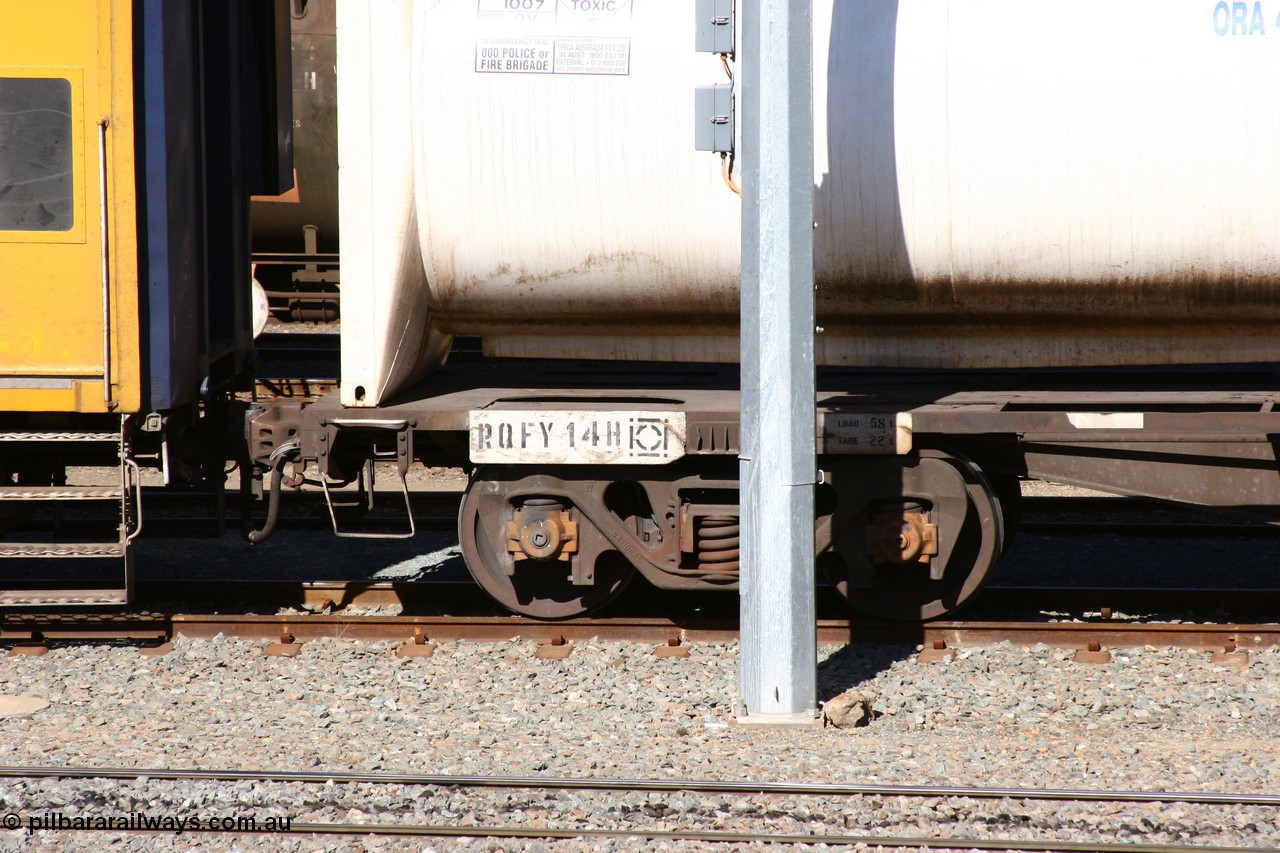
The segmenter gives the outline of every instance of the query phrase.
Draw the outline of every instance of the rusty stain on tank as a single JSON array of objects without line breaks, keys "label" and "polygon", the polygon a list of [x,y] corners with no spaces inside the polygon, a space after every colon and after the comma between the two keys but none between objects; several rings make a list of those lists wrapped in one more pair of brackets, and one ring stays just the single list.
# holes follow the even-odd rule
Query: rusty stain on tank
[{"label": "rusty stain on tank", "polygon": [[578,276],[610,266],[616,267],[619,272],[627,265],[641,265],[641,254],[636,252],[619,252],[600,256],[589,254],[578,264],[565,268],[540,272],[530,272],[526,267],[515,277],[515,284],[522,285],[546,282],[569,277]]}]

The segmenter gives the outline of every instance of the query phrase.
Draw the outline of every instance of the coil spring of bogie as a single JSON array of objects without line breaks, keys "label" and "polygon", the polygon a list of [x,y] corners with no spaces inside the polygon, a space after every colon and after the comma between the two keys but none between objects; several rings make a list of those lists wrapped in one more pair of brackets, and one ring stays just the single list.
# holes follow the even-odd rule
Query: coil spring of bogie
[{"label": "coil spring of bogie", "polygon": [[700,519],[695,532],[695,555],[697,562],[697,570],[707,574],[737,576],[739,569],[740,547],[740,526],[738,517],[724,516],[709,516]]}]

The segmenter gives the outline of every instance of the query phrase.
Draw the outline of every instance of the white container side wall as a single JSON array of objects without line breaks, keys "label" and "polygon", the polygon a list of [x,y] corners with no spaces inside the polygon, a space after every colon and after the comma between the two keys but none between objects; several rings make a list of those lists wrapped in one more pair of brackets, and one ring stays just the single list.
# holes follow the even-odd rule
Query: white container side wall
[{"label": "white container side wall", "polygon": [[345,0],[337,5],[339,125],[339,186],[342,259],[341,400],[347,406],[375,406],[427,370],[440,366],[447,355],[451,338],[433,326],[430,292],[420,255],[414,188],[411,94],[412,0]]},{"label": "white container side wall", "polygon": [[[820,362],[943,367],[1244,362],[1275,359],[1280,351],[1280,260],[1275,249],[1280,201],[1280,0],[1245,4],[1246,20],[1208,0],[1089,0],[1064,4],[985,0],[817,0],[815,7],[815,206]],[[612,11],[581,13],[573,0],[545,0],[535,13],[507,13],[505,0],[462,0],[399,5],[340,0],[339,43],[343,193],[344,353],[356,348],[369,373],[344,372],[344,392],[358,374],[368,403],[399,387],[440,352],[428,330],[483,335],[487,352],[503,355],[730,360],[737,358],[739,200],[721,182],[719,157],[693,150],[693,86],[725,80],[717,58],[693,51],[693,8],[687,0],[615,0]],[[344,46],[344,21],[359,16],[387,34]],[[415,277],[405,215],[415,210],[426,280]],[[349,170],[375,174],[383,186],[348,196]],[[351,219],[381,243],[352,258]],[[346,70],[371,66],[385,76],[353,83]],[[353,289],[368,321],[349,323]],[[372,102],[373,116],[347,110],[352,98]]]},{"label": "white container side wall", "polygon": [[[415,23],[416,108],[432,119],[418,124],[415,145],[423,251],[440,317],[449,327],[544,334],[626,332],[633,323],[647,324],[650,333],[708,334],[736,324],[739,200],[721,183],[719,158],[693,151],[693,83],[726,79],[717,59],[692,51],[692,8],[688,3],[616,0],[616,11],[579,22],[567,0],[560,0],[545,36],[528,36],[500,12],[491,15],[474,3],[421,4]],[[477,70],[483,45],[503,53],[526,38],[540,47],[578,29],[599,39],[626,38],[627,74],[490,73]]]}]

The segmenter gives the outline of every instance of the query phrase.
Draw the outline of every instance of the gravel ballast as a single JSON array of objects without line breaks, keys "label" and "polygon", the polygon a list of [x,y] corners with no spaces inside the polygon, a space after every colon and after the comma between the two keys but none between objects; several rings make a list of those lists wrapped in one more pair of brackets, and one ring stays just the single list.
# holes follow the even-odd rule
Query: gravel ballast
[{"label": "gravel ballast", "polygon": [[[580,642],[566,661],[535,660],[533,643],[444,643],[432,658],[404,660],[388,645],[326,640],[307,643],[297,659],[263,657],[261,642],[179,639],[166,657],[143,657],[134,648],[110,646],[59,647],[40,658],[6,658],[0,665],[0,694],[45,699],[49,707],[0,719],[0,765],[112,767],[338,771],[562,777],[693,779],[1268,793],[1280,792],[1280,651],[1253,652],[1248,669],[1212,665],[1206,652],[1156,649],[1118,650],[1109,665],[1077,665],[1066,651],[999,646],[961,651],[950,663],[918,665],[912,648],[880,646],[822,650],[819,689],[824,700],[852,690],[870,703],[872,721],[861,728],[761,729],[733,725],[738,661],[733,645],[694,645],[688,659],[658,659],[647,645]],[[723,830],[825,835],[936,836],[1267,846],[1280,846],[1280,808],[1262,806],[1040,802],[943,797],[847,797],[749,794],[502,790],[396,785],[134,780],[121,781],[0,779],[0,806],[25,820],[46,815],[251,816],[306,821]],[[293,850],[552,849],[548,841],[499,839],[438,840],[287,835],[139,834],[20,830],[0,835],[3,849],[194,849]],[[596,840],[554,843],[555,849],[706,849],[703,842]]]},{"label": "gravel ballast", "polygon": [[[1280,793],[1280,650],[1253,651],[1248,669],[1214,665],[1205,652],[1163,649],[1116,650],[1110,664],[1078,665],[1067,651],[1003,646],[961,650],[950,662],[921,666],[912,647],[870,645],[820,651],[820,699],[848,698],[870,721],[858,728],[762,729],[733,725],[739,661],[735,645],[695,644],[688,659],[658,659],[647,645],[580,642],[566,661],[536,661],[532,642],[443,643],[433,658],[401,660],[390,645],[324,640],[306,643],[297,659],[266,658],[258,641],[179,639],[166,657],[143,657],[134,648],[109,645],[56,647],[45,657],[0,660],[0,765],[139,768],[140,780],[0,779],[0,818],[16,814],[22,827],[0,834],[0,850],[456,850],[703,850],[706,842],[655,840],[404,839],[382,837],[26,830],[29,820],[50,817],[243,818],[328,822],[743,831],[822,836],[910,836],[1280,847],[1280,807],[1161,803],[1061,803],[957,797],[854,797],[671,792],[501,790],[407,785],[181,781],[146,778],[147,768],[179,768],[716,780],[1252,793]],[[217,539],[140,541],[137,571],[146,578],[209,576],[368,580],[465,579],[453,533],[428,530],[405,542],[370,542],[286,529],[253,549],[234,533]],[[1203,566],[1214,566],[1209,584],[1272,587],[1277,541],[1022,536],[994,582],[1206,586]]]}]

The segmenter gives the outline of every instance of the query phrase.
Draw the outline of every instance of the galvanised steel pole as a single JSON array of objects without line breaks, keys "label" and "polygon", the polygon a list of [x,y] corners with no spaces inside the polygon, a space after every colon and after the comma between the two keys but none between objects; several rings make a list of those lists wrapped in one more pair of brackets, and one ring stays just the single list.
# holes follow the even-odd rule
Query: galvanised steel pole
[{"label": "galvanised steel pole", "polygon": [[741,462],[740,722],[772,724],[812,723],[816,712],[816,628],[814,596],[815,380],[814,364],[813,137],[811,0],[739,0],[741,23],[739,63],[743,192],[741,284],[742,455]]}]

